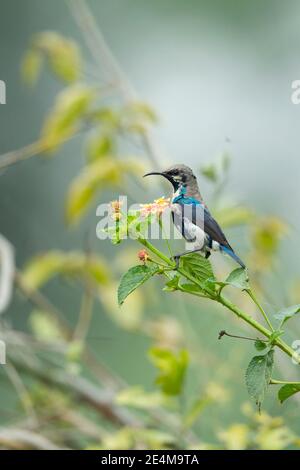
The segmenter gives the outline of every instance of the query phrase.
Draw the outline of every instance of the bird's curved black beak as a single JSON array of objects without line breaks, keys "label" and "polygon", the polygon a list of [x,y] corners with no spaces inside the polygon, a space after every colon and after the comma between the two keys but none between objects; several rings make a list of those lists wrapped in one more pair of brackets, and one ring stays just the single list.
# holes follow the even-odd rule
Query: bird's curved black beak
[{"label": "bird's curved black beak", "polygon": [[166,173],[164,172],[149,172],[142,176],[145,177],[153,175],[157,175],[162,176],[172,183],[173,184],[172,178]]},{"label": "bird's curved black beak", "polygon": [[153,175],[159,175],[164,176],[163,173],[159,172],[150,172],[143,175],[143,177],[145,177]]}]

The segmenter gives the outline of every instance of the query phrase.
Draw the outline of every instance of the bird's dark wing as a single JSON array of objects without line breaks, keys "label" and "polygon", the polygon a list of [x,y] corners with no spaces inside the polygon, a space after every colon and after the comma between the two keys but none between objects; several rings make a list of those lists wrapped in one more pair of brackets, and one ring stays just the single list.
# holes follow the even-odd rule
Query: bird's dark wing
[{"label": "bird's dark wing", "polygon": [[216,241],[220,244],[227,247],[233,251],[233,250],[229,244],[222,230],[219,225],[216,221],[211,215],[209,211],[205,207],[204,212],[204,230],[212,239],[212,240]]},{"label": "bird's dark wing", "polygon": [[[205,233],[209,235],[211,239],[228,248],[233,251],[232,247],[231,247],[226,238],[225,235],[217,222],[212,216],[209,211],[205,206],[201,204],[193,205],[193,209],[189,218],[192,222],[192,223],[197,225],[201,225],[201,228],[204,228]],[[204,219],[204,225],[203,222],[203,217]]]},{"label": "bird's dark wing", "polygon": [[[181,214],[195,225],[201,227],[204,231],[212,240],[217,242],[233,251],[220,227],[216,221],[211,215],[207,208],[202,204],[197,203],[197,204],[184,203],[185,200],[176,202],[176,206],[181,209]],[[184,233],[182,228],[181,232],[186,239],[188,239],[188,234]],[[177,227],[181,224],[177,222]],[[174,221],[174,214],[173,216],[173,223]]]}]

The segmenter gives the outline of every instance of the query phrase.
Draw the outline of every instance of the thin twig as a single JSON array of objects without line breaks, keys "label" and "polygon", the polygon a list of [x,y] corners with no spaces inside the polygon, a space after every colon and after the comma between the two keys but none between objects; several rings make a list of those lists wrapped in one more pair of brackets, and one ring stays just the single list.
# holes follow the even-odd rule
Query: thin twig
[{"label": "thin twig", "polygon": [[19,162],[23,161],[36,155],[46,150],[46,146],[39,141],[37,141],[20,149],[13,151],[7,152],[6,154],[0,155],[0,171]]},{"label": "thin twig", "polygon": [[266,322],[272,331],[274,331],[274,329],[266,313],[263,308],[254,294],[251,289],[246,289],[247,294],[248,294],[255,304],[259,309]]},{"label": "thin twig", "polygon": [[[223,336],[226,336],[234,338],[246,340],[253,341],[257,341],[257,338],[245,337],[247,336],[233,335],[228,333],[224,330],[221,330],[219,333],[218,337],[219,341]],[[268,341],[263,339],[259,341],[266,342]]]}]

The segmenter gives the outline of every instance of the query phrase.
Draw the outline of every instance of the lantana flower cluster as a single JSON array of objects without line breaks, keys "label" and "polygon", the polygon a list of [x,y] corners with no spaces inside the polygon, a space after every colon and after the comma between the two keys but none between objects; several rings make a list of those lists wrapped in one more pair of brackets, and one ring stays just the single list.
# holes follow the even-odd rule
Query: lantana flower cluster
[{"label": "lantana flower cluster", "polygon": [[143,204],[140,205],[141,209],[140,214],[141,212],[141,216],[145,217],[149,215],[160,215],[164,212],[166,208],[170,207],[170,198],[160,197],[162,198],[155,199],[153,203]]}]

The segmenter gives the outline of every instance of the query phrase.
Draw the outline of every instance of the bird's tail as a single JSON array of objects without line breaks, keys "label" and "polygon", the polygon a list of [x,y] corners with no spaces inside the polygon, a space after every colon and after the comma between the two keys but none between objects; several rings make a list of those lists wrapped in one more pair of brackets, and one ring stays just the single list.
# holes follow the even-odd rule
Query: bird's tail
[{"label": "bird's tail", "polygon": [[220,247],[223,252],[227,254],[232,258],[244,269],[246,268],[246,267],[242,260],[229,248],[223,245],[220,246]]}]

